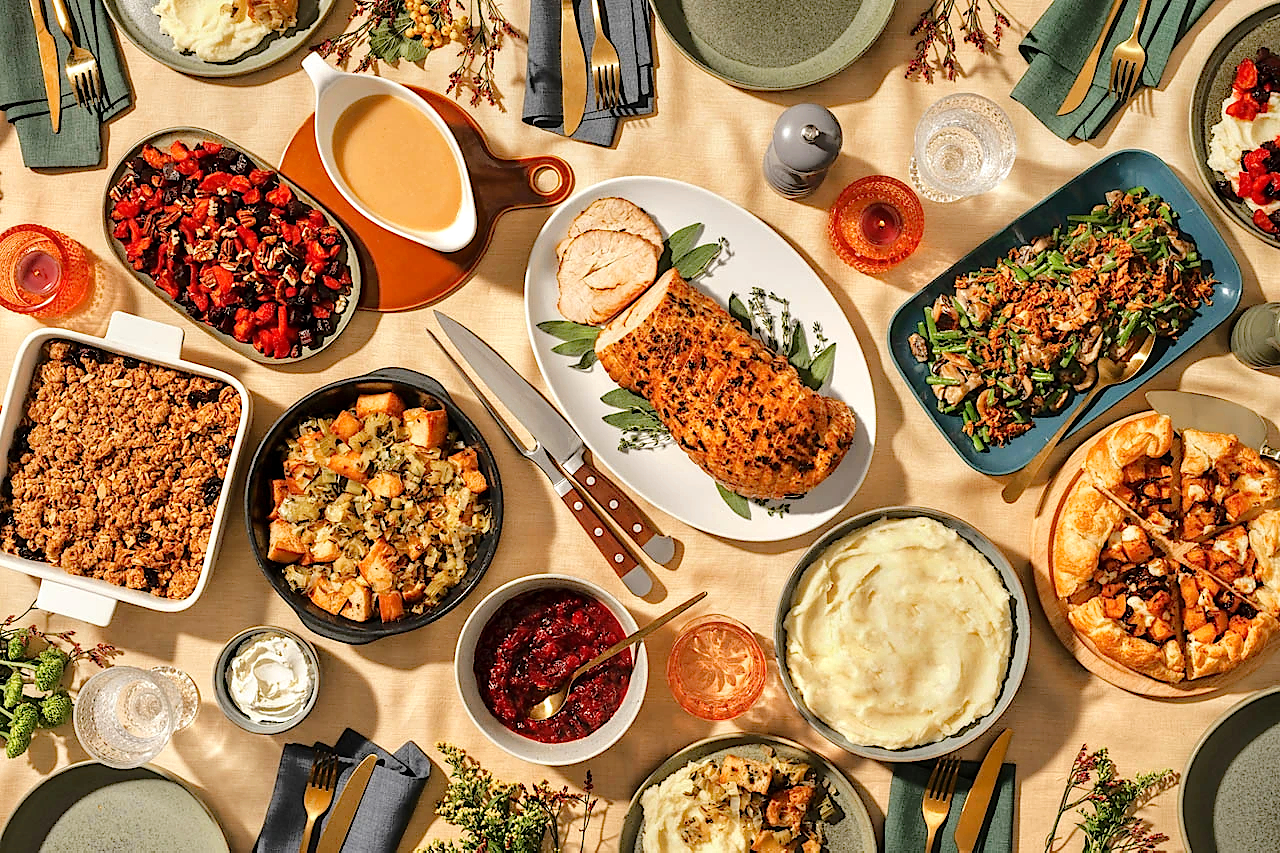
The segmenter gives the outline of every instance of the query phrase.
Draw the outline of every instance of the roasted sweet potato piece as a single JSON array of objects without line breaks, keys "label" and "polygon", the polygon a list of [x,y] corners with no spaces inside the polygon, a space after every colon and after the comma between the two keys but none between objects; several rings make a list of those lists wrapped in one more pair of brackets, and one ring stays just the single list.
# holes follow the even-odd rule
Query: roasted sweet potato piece
[{"label": "roasted sweet potato piece", "polygon": [[1184,609],[1183,620],[1184,628],[1189,631],[1193,631],[1208,623],[1203,609],[1198,607],[1188,607]]},{"label": "roasted sweet potato piece", "polygon": [[362,395],[357,398],[356,405],[356,416],[361,419],[366,419],[370,414],[381,413],[397,418],[402,418],[405,410],[404,404],[400,397],[393,392],[387,392],[382,394],[372,395]]},{"label": "roasted sweet potato piece", "polygon": [[1211,643],[1217,638],[1217,629],[1215,624],[1211,623],[1207,623],[1191,632],[1191,637],[1202,643]]},{"label": "roasted sweet potato piece", "polygon": [[1162,619],[1155,619],[1149,627],[1148,631],[1153,640],[1158,643],[1162,643],[1168,640],[1174,636],[1172,628],[1168,622]]},{"label": "roasted sweet potato piece", "polygon": [[363,428],[363,422],[358,418],[349,410],[344,410],[333,422],[331,426],[332,432],[344,441],[349,439]]},{"label": "roasted sweet potato piece", "polygon": [[425,449],[433,449],[441,446],[447,437],[448,429],[448,416],[446,411],[442,409],[429,410],[424,408],[414,408],[404,411],[404,419],[410,442]]},{"label": "roasted sweet potato piece", "polygon": [[1125,600],[1122,598],[1109,597],[1104,599],[1102,604],[1104,615],[1114,619],[1119,619],[1123,617],[1127,606]]}]

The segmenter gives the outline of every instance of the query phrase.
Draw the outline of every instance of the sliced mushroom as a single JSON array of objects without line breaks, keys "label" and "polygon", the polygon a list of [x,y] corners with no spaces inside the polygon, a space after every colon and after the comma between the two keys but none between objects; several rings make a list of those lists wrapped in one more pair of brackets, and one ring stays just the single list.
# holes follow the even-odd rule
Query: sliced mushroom
[{"label": "sliced mushroom", "polygon": [[1097,360],[1101,352],[1102,342],[1102,327],[1096,324],[1090,327],[1086,340],[1077,354],[1077,358],[1082,364],[1091,365]]},{"label": "sliced mushroom", "polygon": [[923,363],[929,361],[929,345],[923,336],[914,333],[908,337],[908,343],[910,351],[914,358],[919,362]]},{"label": "sliced mushroom", "polygon": [[1076,382],[1072,383],[1072,388],[1078,392],[1086,391],[1094,385],[1097,379],[1098,369],[1096,363],[1091,363],[1085,368],[1083,376]]}]

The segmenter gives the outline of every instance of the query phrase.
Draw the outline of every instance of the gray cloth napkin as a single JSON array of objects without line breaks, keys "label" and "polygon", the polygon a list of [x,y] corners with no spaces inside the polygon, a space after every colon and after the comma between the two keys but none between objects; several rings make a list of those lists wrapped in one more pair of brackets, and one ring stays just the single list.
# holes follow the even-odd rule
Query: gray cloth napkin
[{"label": "gray cloth napkin", "polygon": [[[1115,46],[1131,37],[1139,0],[1128,0],[1116,20],[1103,49],[1091,87],[1082,104],[1066,116],[1055,115],[1097,39],[1110,5],[1096,0],[1056,0],[1021,41],[1019,49],[1030,66],[1011,94],[1013,99],[1022,103],[1059,137],[1089,139],[1096,135],[1122,106],[1121,100],[1106,92],[1111,70],[1111,56]],[[1142,86],[1157,87],[1176,43],[1187,33],[1214,0],[1152,0],[1138,35],[1148,57],[1141,76]]]},{"label": "gray cloth napkin", "polygon": [[127,109],[132,103],[132,95],[112,26],[101,0],[66,0],[77,41],[98,59],[106,98],[102,107],[85,108],[77,105],[63,66],[71,47],[58,26],[53,7],[44,1],[44,18],[57,46],[62,112],[60,133],[52,132],[32,19],[27,2],[8,0],[6,11],[0,18],[0,108],[17,131],[25,165],[29,168],[82,167],[96,166],[102,159],[101,124]]},{"label": "gray cloth napkin", "polygon": [[[600,4],[605,32],[619,55],[623,86],[623,105],[611,110],[587,109],[573,139],[604,146],[613,145],[620,118],[648,114],[654,110],[653,67],[649,4],[644,0],[601,0]],[[560,60],[560,0],[533,0],[530,13],[527,75],[522,120],[528,124],[563,135],[563,117]],[[575,0],[581,40],[590,59],[595,33],[590,0]],[[595,103],[594,83],[588,74],[587,105]]]},{"label": "gray cloth napkin", "polygon": [[[343,846],[343,853],[395,853],[431,771],[431,762],[418,746],[409,740],[392,755],[352,729],[347,729],[331,749],[340,756],[341,774],[334,798],[337,803],[351,773],[365,756],[375,754],[380,760],[372,774]],[[253,853],[298,853],[307,819],[302,803],[304,791],[317,750],[331,748],[318,743],[312,747],[288,743],[283,750],[275,786],[262,829],[253,848]],[[317,824],[312,837],[313,850],[329,817],[327,813]]]}]

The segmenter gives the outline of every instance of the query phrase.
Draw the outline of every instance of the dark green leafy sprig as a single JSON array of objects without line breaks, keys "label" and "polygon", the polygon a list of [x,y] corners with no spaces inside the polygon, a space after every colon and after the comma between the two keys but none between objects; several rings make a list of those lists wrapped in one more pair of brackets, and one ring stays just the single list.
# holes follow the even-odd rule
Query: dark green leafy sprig
[{"label": "dark green leafy sprig", "polygon": [[583,823],[579,851],[585,851],[587,827],[597,801],[592,795],[591,775],[588,771],[583,793],[573,793],[566,786],[555,790],[545,780],[530,787],[517,783],[501,783],[459,747],[441,742],[437,745],[451,768],[449,787],[437,805],[437,814],[448,823],[462,829],[462,840],[454,842],[438,840],[429,843],[422,853],[541,853],[548,849],[553,853],[566,853],[567,849],[560,837],[560,826],[568,810],[581,810]]},{"label": "dark green leafy sprig", "polygon": [[650,449],[671,442],[670,432],[657,415],[656,409],[643,397],[618,387],[601,397],[602,402],[622,411],[603,416],[605,422],[623,431],[623,436],[618,445],[618,449],[625,452],[634,449]]},{"label": "dark green leafy sprig", "polygon": [[1154,832],[1149,822],[1139,819],[1135,813],[1138,808],[1178,782],[1178,774],[1169,769],[1141,774],[1130,781],[1118,776],[1117,769],[1106,748],[1090,753],[1083,744],[1072,765],[1053,826],[1046,840],[1045,853],[1053,853],[1058,827],[1063,816],[1074,809],[1080,818],[1076,826],[1084,835],[1083,853],[1155,853],[1161,844],[1169,840],[1168,835]]}]

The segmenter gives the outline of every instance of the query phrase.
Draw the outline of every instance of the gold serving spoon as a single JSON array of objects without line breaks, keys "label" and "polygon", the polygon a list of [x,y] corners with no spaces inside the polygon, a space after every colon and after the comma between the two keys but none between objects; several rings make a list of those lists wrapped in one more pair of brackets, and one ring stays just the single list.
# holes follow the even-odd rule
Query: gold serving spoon
[{"label": "gold serving spoon", "polygon": [[1152,350],[1156,336],[1149,333],[1142,345],[1125,360],[1120,362],[1104,357],[1098,358],[1098,376],[1094,385],[1084,396],[1039,453],[1023,468],[1011,477],[1002,490],[1002,497],[1006,503],[1014,503],[1020,498],[1054,450],[1061,439],[1076,420],[1077,415],[1105,389],[1129,380],[1143,367]]},{"label": "gold serving spoon", "polygon": [[708,594],[704,591],[664,614],[607,649],[595,658],[578,668],[571,676],[562,689],[548,696],[528,712],[528,719],[540,721],[552,717],[562,709],[576,680],[598,665],[615,656],[627,648],[641,641],[699,602]]}]

